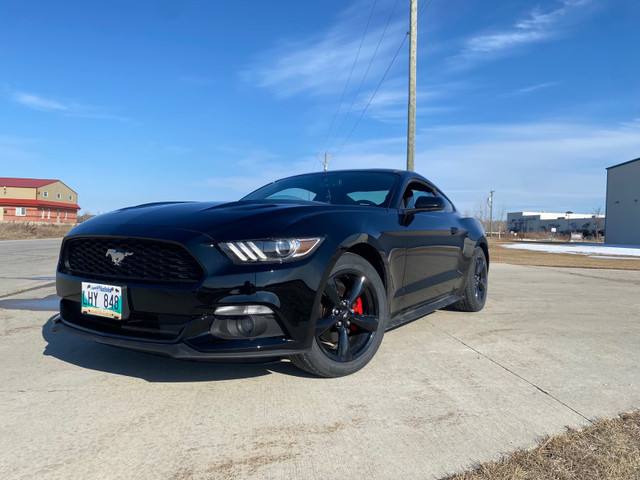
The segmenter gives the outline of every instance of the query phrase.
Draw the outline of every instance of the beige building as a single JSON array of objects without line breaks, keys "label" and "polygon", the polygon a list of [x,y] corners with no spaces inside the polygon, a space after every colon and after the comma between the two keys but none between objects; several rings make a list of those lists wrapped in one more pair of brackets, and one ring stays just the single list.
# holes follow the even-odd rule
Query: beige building
[{"label": "beige building", "polygon": [[607,168],[606,224],[606,242],[611,244],[626,245],[640,245],[640,158]]},{"label": "beige building", "polygon": [[77,223],[77,213],[79,209],[77,193],[59,180],[49,179],[14,178],[0,177],[0,222],[17,222],[71,224]]}]

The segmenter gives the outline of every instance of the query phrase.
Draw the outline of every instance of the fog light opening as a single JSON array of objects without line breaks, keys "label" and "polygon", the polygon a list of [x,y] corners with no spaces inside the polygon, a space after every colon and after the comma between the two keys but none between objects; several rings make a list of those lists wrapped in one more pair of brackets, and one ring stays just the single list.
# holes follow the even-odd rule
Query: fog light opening
[{"label": "fog light opening", "polygon": [[248,336],[253,336],[255,329],[255,323],[253,318],[249,316],[245,316],[238,320],[237,321],[237,325],[238,329],[243,335]]},{"label": "fog light opening", "polygon": [[279,325],[274,312],[271,308],[261,305],[241,305],[239,306],[220,306],[215,309],[214,320],[210,328],[210,333],[214,336],[223,339],[229,340],[250,339],[270,337],[279,337],[285,335]]}]

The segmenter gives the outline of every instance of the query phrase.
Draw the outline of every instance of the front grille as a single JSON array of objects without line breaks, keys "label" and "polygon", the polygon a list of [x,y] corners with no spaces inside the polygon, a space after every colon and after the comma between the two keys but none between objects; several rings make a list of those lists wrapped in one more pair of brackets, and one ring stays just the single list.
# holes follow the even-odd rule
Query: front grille
[{"label": "front grille", "polygon": [[[95,279],[161,284],[194,284],[199,282],[203,276],[204,272],[201,266],[185,248],[177,244],[155,240],[109,237],[69,239],[65,244],[60,269],[62,273]],[[116,255],[122,257],[118,265],[113,261]],[[108,253],[115,249],[118,253]]]}]

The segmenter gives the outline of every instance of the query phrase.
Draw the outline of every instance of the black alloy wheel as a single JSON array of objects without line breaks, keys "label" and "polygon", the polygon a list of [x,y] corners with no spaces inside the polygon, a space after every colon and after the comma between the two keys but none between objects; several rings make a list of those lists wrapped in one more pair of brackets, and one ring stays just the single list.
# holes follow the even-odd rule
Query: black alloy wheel
[{"label": "black alloy wheel", "polygon": [[463,295],[463,299],[452,306],[459,310],[469,312],[476,312],[482,310],[486,302],[488,287],[488,267],[484,251],[479,246],[475,250],[469,267],[466,286]]},{"label": "black alloy wheel", "polygon": [[379,325],[375,303],[372,298],[372,291],[367,278],[361,274],[353,273],[341,273],[330,278],[324,290],[322,300],[322,316],[317,320],[315,336],[324,353],[333,360],[339,362],[349,362],[365,352],[375,336]]},{"label": "black alloy wheel", "polygon": [[480,255],[476,257],[474,268],[474,276],[475,292],[476,300],[480,303],[484,305],[487,289],[487,285],[488,275],[486,263],[484,255]]},{"label": "black alloy wheel", "polygon": [[315,340],[310,352],[291,357],[292,362],[299,367],[317,375],[328,377],[343,376],[359,370],[371,360],[380,345],[385,329],[387,314],[387,305],[384,287],[376,271],[367,261],[355,254],[347,253],[341,257],[332,271],[324,287],[314,333]]}]

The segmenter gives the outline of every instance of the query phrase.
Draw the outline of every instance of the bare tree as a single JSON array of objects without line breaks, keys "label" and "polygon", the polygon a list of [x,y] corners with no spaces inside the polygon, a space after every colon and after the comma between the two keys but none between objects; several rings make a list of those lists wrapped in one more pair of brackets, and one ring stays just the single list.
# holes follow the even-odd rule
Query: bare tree
[{"label": "bare tree", "polygon": [[498,212],[494,217],[494,222],[497,226],[499,232],[506,232],[506,207],[504,204],[500,204],[497,210],[495,209],[493,210]]},{"label": "bare tree", "polygon": [[77,220],[78,223],[81,223],[90,219],[100,214],[102,212],[98,211],[97,213],[93,213],[86,211],[85,211],[80,215],[78,215]]},{"label": "bare tree", "polygon": [[489,226],[489,207],[486,201],[482,200],[475,205],[473,216],[479,220],[482,224],[486,232],[488,232]]},{"label": "bare tree", "polygon": [[506,207],[503,203],[496,207],[494,203],[493,216],[493,221],[490,222],[490,214],[491,210],[486,200],[476,203],[473,214],[473,216],[481,222],[486,232],[488,232],[490,224],[492,222],[492,228],[501,232],[506,231]]},{"label": "bare tree", "polygon": [[599,240],[599,233],[600,229],[605,225],[602,225],[604,219],[599,218],[600,215],[602,215],[602,206],[598,206],[593,208],[592,212],[595,216],[594,220],[596,237],[596,242],[600,241]]}]

